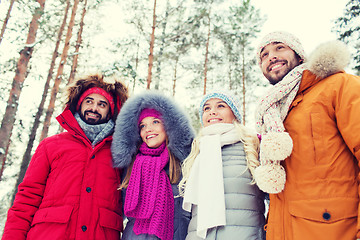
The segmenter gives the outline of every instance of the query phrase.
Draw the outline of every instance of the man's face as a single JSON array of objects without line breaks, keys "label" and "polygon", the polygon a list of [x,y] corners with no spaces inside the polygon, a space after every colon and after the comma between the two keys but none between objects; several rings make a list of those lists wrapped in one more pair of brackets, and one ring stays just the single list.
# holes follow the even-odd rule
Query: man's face
[{"label": "man's face", "polygon": [[110,117],[109,110],[110,112],[110,106],[108,100],[102,95],[95,93],[91,93],[93,94],[90,94],[85,98],[81,104],[80,113],[80,115],[83,121],[84,121],[88,124],[95,125],[104,123],[108,121]]},{"label": "man's face", "polygon": [[269,80],[270,84],[274,85],[283,79],[291,70],[297,66],[302,63],[297,54],[289,47],[283,43],[279,42],[274,42],[265,46],[260,54],[261,64],[261,69],[265,77]]}]

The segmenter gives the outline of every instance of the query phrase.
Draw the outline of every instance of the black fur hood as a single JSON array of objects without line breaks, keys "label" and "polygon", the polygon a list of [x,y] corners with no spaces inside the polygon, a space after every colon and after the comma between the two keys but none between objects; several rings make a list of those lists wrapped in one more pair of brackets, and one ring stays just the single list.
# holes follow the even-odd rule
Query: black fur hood
[{"label": "black fur hood", "polygon": [[154,109],[161,114],[167,136],[168,136],[168,148],[173,155],[180,161],[182,161],[187,157],[191,150],[191,146],[194,135],[194,131],[187,115],[178,105],[175,101],[165,96],[161,92],[149,90],[147,91],[132,97],[124,104],[117,118],[115,128],[111,150],[113,158],[113,163],[114,167],[123,168],[128,167],[137,151],[138,147],[142,141],[139,133],[138,122],[139,115],[144,109],[149,108]]}]

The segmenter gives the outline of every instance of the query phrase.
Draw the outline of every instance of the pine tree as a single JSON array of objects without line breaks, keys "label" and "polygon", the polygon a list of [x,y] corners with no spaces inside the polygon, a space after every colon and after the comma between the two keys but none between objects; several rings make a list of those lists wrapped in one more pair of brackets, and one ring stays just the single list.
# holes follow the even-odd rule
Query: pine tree
[{"label": "pine tree", "polygon": [[40,124],[40,117],[42,116],[46,99],[48,94],[47,95],[50,85],[50,81],[52,78],[54,68],[56,59],[58,55],[58,51],[61,40],[66,22],[70,5],[70,0],[67,0],[65,8],[63,20],[58,32],[57,40],[55,46],[55,48],[53,52],[49,70],[48,73],[47,79],[45,83],[44,88],[39,106],[37,112],[35,116],[33,125],[29,136],[29,140],[24,154],[22,160],[19,173],[12,197],[11,202],[13,202],[16,194],[18,186],[22,181],[24,177],[31,158],[31,154],[35,139],[37,130]]},{"label": "pine tree", "polygon": [[338,39],[345,42],[350,47],[354,48],[355,54],[353,55],[354,63],[354,68],[359,76],[360,72],[360,24],[359,26],[360,20],[360,0],[350,0],[346,5],[345,10],[343,16],[338,18],[335,22],[335,27],[332,29],[338,34]]},{"label": "pine tree", "polygon": [[6,158],[6,151],[10,143],[10,138],[13,127],[15,120],[18,106],[18,102],[21,92],[23,84],[27,74],[27,67],[33,51],[34,47],[36,44],[36,35],[39,25],[39,20],[42,15],[44,11],[45,4],[45,0],[38,0],[35,9],[32,20],[29,26],[29,30],[25,46],[21,51],[17,66],[15,77],[14,76],[12,87],[7,105],[5,114],[4,114],[0,130],[0,180],[2,175]]},{"label": "pine tree", "polygon": [[43,127],[40,138],[40,141],[47,137],[48,132],[50,125],[51,118],[53,114],[55,106],[56,97],[59,90],[60,84],[62,79],[64,67],[67,59],[69,47],[70,47],[70,42],[72,35],[73,28],[75,23],[75,19],[78,5],[79,4],[79,0],[74,0],[71,17],[69,22],[66,36],[63,50],[62,52],[60,61],[56,76],[55,78],[53,87],[51,92],[50,101],[47,109]]},{"label": "pine tree", "polygon": [[71,83],[74,79],[76,74],[78,63],[78,58],[81,44],[82,40],[82,36],[84,25],[84,20],[86,13],[87,4],[87,0],[84,0],[83,10],[82,13],[80,22],[79,26],[80,25],[77,36],[77,42],[76,40],[75,50],[73,54],[73,60],[70,75],[68,82]]},{"label": "pine tree", "polygon": [[236,91],[242,100],[242,122],[245,124],[246,113],[247,111],[246,107],[247,99],[252,94],[247,94],[247,92],[251,92],[247,89],[253,89],[256,84],[257,86],[258,79],[254,73],[254,67],[257,67],[254,54],[253,55],[254,50],[251,43],[255,40],[257,35],[260,31],[260,28],[263,23],[263,20],[260,15],[259,10],[256,10],[251,4],[251,0],[243,0],[242,3],[229,6],[228,11],[223,12],[221,16],[216,16],[220,25],[215,26],[214,33],[216,38],[223,43],[223,50],[219,52],[223,63],[219,63],[220,68],[226,69],[226,73],[220,70],[217,70],[221,85],[227,84],[229,90]]},{"label": "pine tree", "polygon": [[148,73],[147,80],[147,89],[150,89],[150,85],[152,80],[152,70],[154,59],[154,50],[155,38],[156,20],[156,0],[154,0],[153,16],[152,31],[150,36],[149,53]]},{"label": "pine tree", "polygon": [[14,5],[15,0],[11,0],[10,3],[7,13],[7,14],[3,22],[3,24],[0,35],[0,45],[1,43],[3,38],[7,25],[7,24],[9,20],[13,5]]}]

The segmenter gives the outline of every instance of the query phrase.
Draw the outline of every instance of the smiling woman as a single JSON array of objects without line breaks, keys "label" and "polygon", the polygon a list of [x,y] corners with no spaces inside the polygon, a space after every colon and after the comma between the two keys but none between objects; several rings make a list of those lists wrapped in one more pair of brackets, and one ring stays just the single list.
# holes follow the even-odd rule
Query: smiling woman
[{"label": "smiling woman", "polygon": [[120,187],[126,194],[124,205],[124,213],[129,220],[121,238],[126,240],[147,239],[181,240],[185,238],[190,217],[189,213],[182,210],[182,198],[178,196],[178,183],[181,177],[180,163],[189,154],[194,133],[186,113],[182,111],[172,99],[165,97],[163,93],[148,90],[146,92],[130,98],[123,107],[118,117],[113,139],[112,150],[115,167],[127,168],[123,181]]},{"label": "smiling woman", "polygon": [[235,117],[231,109],[226,103],[226,102],[218,98],[212,98],[207,101],[204,105],[203,110],[203,118],[202,116],[204,128],[205,127],[216,123],[232,123],[235,119]]},{"label": "smiling woman", "polygon": [[140,122],[139,126],[140,130],[140,135],[144,143],[150,148],[155,148],[159,147],[162,143],[164,143],[167,137],[161,117],[160,113],[153,109],[144,109],[141,114],[139,118],[139,122]]},{"label": "smiling woman", "polygon": [[187,240],[237,239],[241,240],[254,239],[265,239],[263,228],[265,222],[264,211],[264,195],[254,183],[252,173],[255,168],[259,163],[258,158],[258,151],[259,141],[256,135],[250,131],[241,124],[240,101],[235,95],[227,92],[216,91],[205,95],[200,103],[199,112],[200,120],[203,126],[200,131],[199,136],[193,141],[191,153],[184,161],[182,168],[183,172],[183,178],[180,183],[181,193],[184,197],[183,208],[187,211],[191,212],[192,218],[189,224]]}]

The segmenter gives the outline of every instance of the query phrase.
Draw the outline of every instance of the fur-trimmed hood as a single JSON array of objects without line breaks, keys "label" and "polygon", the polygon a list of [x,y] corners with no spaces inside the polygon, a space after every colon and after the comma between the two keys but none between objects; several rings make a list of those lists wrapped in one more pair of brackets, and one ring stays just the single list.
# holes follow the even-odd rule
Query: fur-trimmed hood
[{"label": "fur-trimmed hood", "polygon": [[331,75],[344,70],[345,67],[349,64],[350,60],[350,54],[344,42],[338,41],[329,41],[331,42],[326,42],[318,46],[313,52],[310,56],[307,63],[307,69],[309,70],[319,78],[323,79]]},{"label": "fur-trimmed hood", "polygon": [[168,149],[179,161],[183,161],[187,157],[191,150],[191,146],[194,135],[194,131],[187,115],[174,101],[158,91],[147,90],[147,91],[132,97],[125,103],[121,110],[116,122],[111,149],[113,157],[113,163],[114,167],[123,168],[128,167],[137,151],[138,147],[142,141],[139,132],[138,121],[140,113],[147,108],[155,109],[157,111],[161,114],[168,140]]},{"label": "fur-trimmed hood", "polygon": [[117,114],[118,116],[119,108],[124,104],[128,97],[128,90],[126,86],[121,82],[114,78],[107,78],[100,74],[95,74],[83,77],[71,83],[67,89],[66,104],[74,115],[76,111],[76,107],[80,97],[87,89],[95,87],[102,88],[107,92],[114,96],[115,110],[112,119],[115,121]]}]

